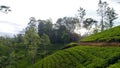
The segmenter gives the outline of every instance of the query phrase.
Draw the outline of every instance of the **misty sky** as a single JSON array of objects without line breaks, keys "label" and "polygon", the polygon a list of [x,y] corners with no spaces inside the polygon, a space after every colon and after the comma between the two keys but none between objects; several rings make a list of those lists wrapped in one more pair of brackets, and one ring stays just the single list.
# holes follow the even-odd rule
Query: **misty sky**
[{"label": "misty sky", "polygon": [[[31,17],[35,17],[37,19],[45,19],[43,20],[47,19],[52,18],[52,21],[55,23],[58,18],[66,16],[75,16],[77,13],[77,9],[78,11],[79,7],[84,7],[82,8],[86,9],[86,13],[87,13],[86,17],[89,17],[100,20],[100,17],[98,16],[96,11],[98,6],[97,5],[99,0],[0,0],[0,5],[6,5],[11,7],[12,12],[8,13],[9,14],[5,14],[1,12],[0,13],[0,32],[11,33],[15,33],[15,34],[22,30],[22,29],[26,27],[27,23],[29,22],[29,18]],[[108,4],[109,2],[109,6],[114,8],[119,15],[118,16],[119,18],[120,12],[120,8],[119,10],[120,5],[119,0],[107,0]],[[119,21],[120,19],[120,17],[118,20],[117,18],[115,25],[120,25]],[[106,1],[106,0],[102,0],[105,1]]]}]

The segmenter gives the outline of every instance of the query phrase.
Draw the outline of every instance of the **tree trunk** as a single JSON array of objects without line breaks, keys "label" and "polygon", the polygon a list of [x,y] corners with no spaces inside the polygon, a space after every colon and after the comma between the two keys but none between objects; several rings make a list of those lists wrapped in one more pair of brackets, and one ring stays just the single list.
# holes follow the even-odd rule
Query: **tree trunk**
[{"label": "tree trunk", "polygon": [[101,23],[101,33],[104,29],[103,19],[103,15],[100,23]]},{"label": "tree trunk", "polygon": [[110,28],[112,28],[113,24],[111,20],[110,23]]}]

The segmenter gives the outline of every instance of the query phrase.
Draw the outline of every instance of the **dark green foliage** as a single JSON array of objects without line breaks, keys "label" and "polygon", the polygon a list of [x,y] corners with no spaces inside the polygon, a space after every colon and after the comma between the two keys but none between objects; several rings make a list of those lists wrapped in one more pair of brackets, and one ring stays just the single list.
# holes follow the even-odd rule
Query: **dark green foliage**
[{"label": "dark green foliage", "polygon": [[70,36],[68,31],[65,26],[61,26],[63,25],[59,26],[59,28],[57,29],[53,29],[53,35],[51,40],[53,40],[53,43],[66,43],[70,42]]},{"label": "dark green foliage", "polygon": [[40,36],[44,34],[48,35],[51,42],[51,43],[55,44],[53,43],[68,43],[74,41],[78,41],[79,37],[79,35],[74,32],[75,28],[77,28],[79,23],[79,19],[74,17],[66,17],[62,18],[59,18],[55,24],[51,24],[53,23],[49,20],[38,20],[39,23],[38,28],[38,33]]},{"label": "dark green foliage", "polygon": [[47,34],[50,38],[52,34],[52,29],[53,25],[51,21],[49,20],[38,20],[39,23],[38,28],[38,34],[40,35]]},{"label": "dark green foliage", "polygon": [[107,68],[120,68],[120,60],[114,64],[111,65]]},{"label": "dark green foliage", "polygon": [[66,47],[62,48],[63,49],[65,49],[73,47],[78,45],[78,43],[70,42],[72,43],[70,43],[64,46]]},{"label": "dark green foliage", "polygon": [[72,34],[77,26],[78,28],[79,23],[79,19],[74,17],[62,17],[64,18],[59,18],[56,23],[56,27],[58,28],[62,28],[60,27],[63,26],[69,31],[67,32],[72,32]]},{"label": "dark green foliage", "polygon": [[91,35],[81,40],[83,42],[120,42],[120,26],[119,26],[112,28],[108,30],[106,30],[102,32]]}]

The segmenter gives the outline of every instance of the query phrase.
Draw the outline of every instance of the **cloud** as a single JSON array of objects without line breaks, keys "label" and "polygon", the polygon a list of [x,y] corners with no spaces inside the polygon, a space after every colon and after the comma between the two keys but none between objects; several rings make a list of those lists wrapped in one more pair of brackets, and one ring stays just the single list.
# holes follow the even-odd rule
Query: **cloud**
[{"label": "cloud", "polygon": [[117,3],[120,3],[120,0],[109,0]]},{"label": "cloud", "polygon": [[18,24],[9,22],[7,21],[0,21],[0,32],[5,33],[13,33],[17,34],[22,28],[22,26]]},{"label": "cloud", "polygon": [[20,25],[19,24],[6,21],[0,21],[0,23],[7,24],[15,26],[22,26]]},{"label": "cloud", "polygon": [[[96,11],[98,7],[98,5],[97,5],[99,1],[100,0],[4,0],[6,1],[1,0],[1,4],[6,5],[11,7],[12,10],[13,11],[7,14],[2,14],[4,13],[0,12],[0,31],[7,32],[16,33],[20,31],[21,30],[26,27],[27,23],[29,22],[29,18],[33,16],[34,17],[37,19],[45,19],[43,20],[50,18],[52,18],[54,23],[55,23],[58,18],[66,16],[75,16],[73,15],[77,14],[77,9],[78,11],[79,7],[84,7],[82,8],[86,9],[87,15],[86,17],[91,17],[95,19],[99,19],[99,16],[98,16]],[[114,8],[118,14],[120,14],[119,10],[120,4],[118,4],[119,0],[104,0],[102,1],[106,1],[108,2],[110,6]],[[120,19],[116,20],[119,21]]]}]

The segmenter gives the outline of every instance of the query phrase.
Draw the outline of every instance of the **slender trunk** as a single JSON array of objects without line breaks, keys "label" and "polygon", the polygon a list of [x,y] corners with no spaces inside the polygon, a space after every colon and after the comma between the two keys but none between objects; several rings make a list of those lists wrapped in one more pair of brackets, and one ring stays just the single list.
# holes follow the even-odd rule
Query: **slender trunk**
[{"label": "slender trunk", "polygon": [[105,30],[104,29],[103,19],[103,15],[101,21],[101,31]]},{"label": "slender trunk", "polygon": [[31,62],[32,60],[32,64],[36,63],[35,62],[35,57],[33,55]]},{"label": "slender trunk", "polygon": [[113,24],[111,20],[110,23],[110,28],[112,28]]},{"label": "slender trunk", "polygon": [[4,64],[2,68],[6,68],[6,64]]}]

